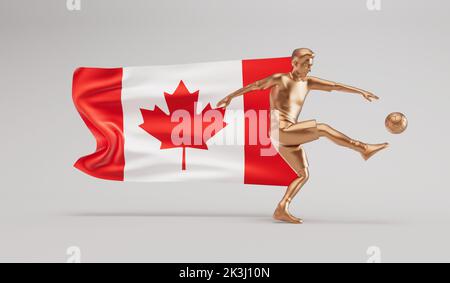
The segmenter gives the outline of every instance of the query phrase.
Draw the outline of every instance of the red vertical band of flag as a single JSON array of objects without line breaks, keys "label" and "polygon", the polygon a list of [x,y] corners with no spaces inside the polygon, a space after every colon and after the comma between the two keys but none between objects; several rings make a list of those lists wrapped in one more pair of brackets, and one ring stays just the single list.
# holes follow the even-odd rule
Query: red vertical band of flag
[{"label": "red vertical band of flag", "polygon": [[[282,186],[290,184],[297,176],[295,172],[284,160],[279,154],[272,156],[262,156],[260,150],[268,146],[262,146],[259,137],[257,145],[249,145],[249,122],[246,118],[245,125],[245,131],[246,135],[245,140],[245,184],[254,184]],[[290,58],[278,58],[274,59],[243,60],[242,64],[243,68],[243,82],[244,86],[272,75],[276,73],[283,73],[290,72],[292,68]],[[255,110],[257,111],[262,110],[270,111],[270,99],[269,101],[270,89],[262,91],[255,91],[244,95],[244,111]],[[270,116],[267,115],[267,124],[270,128]]]},{"label": "red vertical band of flag", "polygon": [[123,112],[121,100],[122,80],[123,71],[122,68],[109,69],[89,68],[80,68],[75,71],[73,81],[73,101],[80,115],[87,126],[93,134],[97,142],[97,147],[94,153],[79,159],[74,166],[78,169],[94,177],[111,180],[123,181],[124,177],[124,168],[125,164],[124,153],[123,118]]}]

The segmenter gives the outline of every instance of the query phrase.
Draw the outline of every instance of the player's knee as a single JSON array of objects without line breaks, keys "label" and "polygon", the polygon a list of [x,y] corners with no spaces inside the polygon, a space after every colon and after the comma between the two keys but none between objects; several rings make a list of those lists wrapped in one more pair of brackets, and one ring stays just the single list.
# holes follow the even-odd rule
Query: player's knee
[{"label": "player's knee", "polygon": [[330,128],[330,126],[324,123],[318,123],[317,126],[318,130],[321,131],[325,131]]},{"label": "player's knee", "polygon": [[323,123],[319,123],[318,122],[317,127],[319,134],[323,135],[324,134],[328,133],[331,128],[328,124]]},{"label": "player's knee", "polygon": [[301,170],[298,175],[300,176],[298,177],[303,177],[305,180],[306,182],[309,178],[309,172],[307,168],[306,168],[302,170]]}]

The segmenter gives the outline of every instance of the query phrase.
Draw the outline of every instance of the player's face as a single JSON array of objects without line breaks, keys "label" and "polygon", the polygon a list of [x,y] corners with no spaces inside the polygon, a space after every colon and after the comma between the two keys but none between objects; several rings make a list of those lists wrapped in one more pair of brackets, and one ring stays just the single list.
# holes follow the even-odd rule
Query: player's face
[{"label": "player's face", "polygon": [[296,72],[303,77],[307,77],[305,76],[311,71],[313,64],[313,57],[309,56],[308,56],[301,58],[297,58],[293,65],[294,69],[295,73]]}]

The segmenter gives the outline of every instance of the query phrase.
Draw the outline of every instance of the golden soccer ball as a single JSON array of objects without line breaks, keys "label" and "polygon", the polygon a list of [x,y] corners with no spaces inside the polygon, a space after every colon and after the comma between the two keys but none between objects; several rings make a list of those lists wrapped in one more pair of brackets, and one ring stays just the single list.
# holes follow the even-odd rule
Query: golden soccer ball
[{"label": "golden soccer ball", "polygon": [[403,133],[406,129],[408,125],[408,121],[405,115],[399,112],[395,112],[390,114],[386,117],[385,124],[385,125],[388,131],[394,134],[399,134]]}]

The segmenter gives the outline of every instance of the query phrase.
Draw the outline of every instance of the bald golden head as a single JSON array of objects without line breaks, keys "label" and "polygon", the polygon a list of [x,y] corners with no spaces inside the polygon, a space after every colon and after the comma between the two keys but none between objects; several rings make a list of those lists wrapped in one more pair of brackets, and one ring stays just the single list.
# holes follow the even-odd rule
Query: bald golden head
[{"label": "bald golden head", "polygon": [[291,62],[293,69],[292,71],[303,79],[305,79],[307,75],[311,70],[313,63],[313,59],[315,55],[313,51],[311,49],[305,48],[298,48],[293,51],[292,56]]},{"label": "bald golden head", "polygon": [[313,57],[315,56],[314,52],[310,49],[306,48],[296,48],[292,53],[291,59],[293,60],[296,59],[301,59],[305,57]]}]

